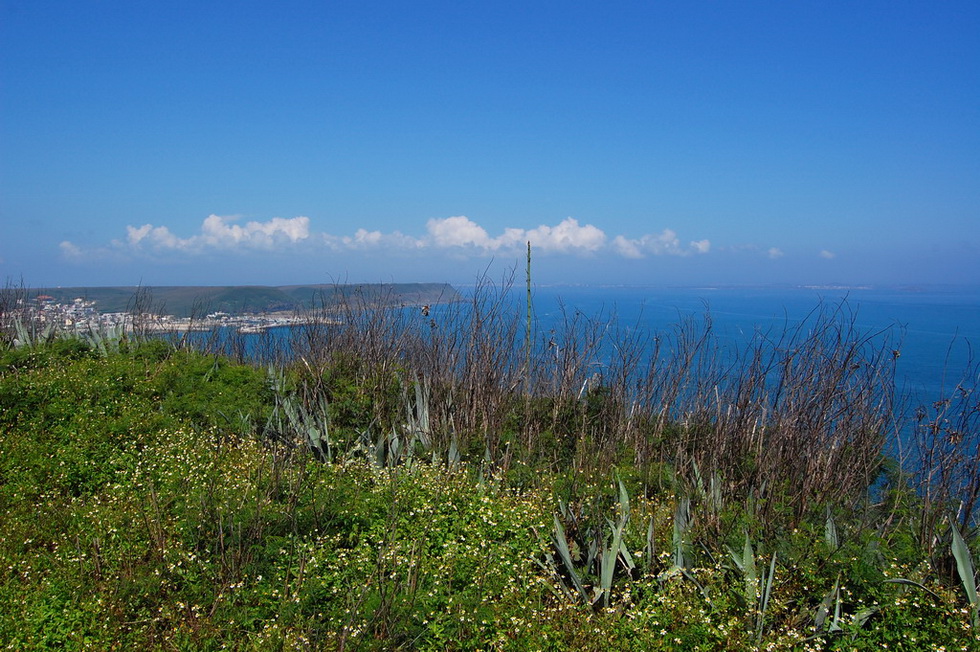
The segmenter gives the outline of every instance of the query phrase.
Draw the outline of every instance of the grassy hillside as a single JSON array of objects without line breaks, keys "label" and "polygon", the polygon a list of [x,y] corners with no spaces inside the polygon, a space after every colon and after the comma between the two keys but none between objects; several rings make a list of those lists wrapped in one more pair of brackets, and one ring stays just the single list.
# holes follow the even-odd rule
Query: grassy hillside
[{"label": "grassy hillside", "polygon": [[[688,324],[657,360],[652,397],[626,400],[613,367],[600,377],[546,344],[528,353],[512,341],[521,319],[477,298],[466,312],[441,314],[438,328],[407,328],[395,311],[380,307],[343,328],[308,326],[293,361],[273,369],[155,341],[59,339],[0,349],[0,646],[8,649],[357,650],[869,650],[978,649],[975,520],[969,503],[977,478],[975,458],[977,407],[956,398],[922,409],[917,469],[885,456],[889,405],[874,388],[889,360],[838,321],[817,321],[790,338],[793,365],[783,381],[758,384],[762,349],[731,377],[689,366],[707,336]],[[587,337],[590,324],[576,321],[573,332]]]}]

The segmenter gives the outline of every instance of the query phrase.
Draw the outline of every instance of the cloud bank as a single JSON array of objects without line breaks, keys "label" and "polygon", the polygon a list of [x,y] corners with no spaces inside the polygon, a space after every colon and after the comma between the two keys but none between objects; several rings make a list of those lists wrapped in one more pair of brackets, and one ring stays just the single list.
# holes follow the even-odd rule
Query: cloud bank
[{"label": "cloud bank", "polygon": [[127,238],[125,242],[113,241],[115,247],[126,247],[137,250],[146,247],[158,250],[200,251],[206,249],[273,249],[282,244],[293,244],[310,238],[309,218],[303,216],[287,219],[277,217],[265,222],[250,221],[243,226],[232,223],[235,218],[211,215],[203,221],[200,234],[185,238],[179,238],[170,231],[168,227],[145,224],[139,227],[127,226]]},{"label": "cloud bank", "polygon": [[658,235],[645,235],[637,239],[630,239],[623,236],[617,236],[613,241],[613,246],[617,253],[626,258],[643,258],[649,255],[673,255],[684,256],[696,253],[704,254],[709,252],[711,244],[709,240],[692,241],[686,245],[682,245],[676,233],[670,229],[666,229]]},{"label": "cloud bank", "polygon": [[166,226],[149,224],[126,226],[126,237],[112,240],[106,247],[86,248],[69,241],[60,243],[63,256],[76,261],[109,257],[163,256],[176,253],[194,255],[212,252],[267,252],[308,251],[359,252],[374,251],[397,252],[439,251],[465,257],[521,254],[529,241],[537,253],[586,256],[608,253],[629,259],[640,259],[652,256],[685,256],[707,254],[711,249],[710,240],[702,239],[683,243],[675,231],[668,228],[657,234],[647,234],[636,237],[617,235],[611,238],[601,229],[591,224],[581,224],[571,216],[554,225],[543,224],[532,228],[507,227],[494,236],[478,223],[465,216],[428,219],[422,235],[414,236],[397,231],[385,232],[361,228],[346,236],[311,230],[310,218],[303,216],[240,223],[240,217],[212,215],[204,219],[197,233],[182,237]]},{"label": "cloud bank", "polygon": [[437,248],[458,248],[474,250],[483,253],[519,251],[524,248],[529,241],[535,249],[546,252],[573,253],[593,253],[602,249],[606,242],[606,233],[592,225],[581,226],[574,218],[567,218],[555,226],[541,225],[533,229],[506,228],[500,236],[491,237],[483,227],[463,215],[441,219],[430,219],[427,224],[428,241]]}]

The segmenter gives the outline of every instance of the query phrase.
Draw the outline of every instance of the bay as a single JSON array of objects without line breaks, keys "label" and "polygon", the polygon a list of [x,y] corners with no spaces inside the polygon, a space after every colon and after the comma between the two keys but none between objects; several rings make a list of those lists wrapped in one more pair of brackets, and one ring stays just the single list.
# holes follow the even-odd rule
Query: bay
[{"label": "bay", "polygon": [[575,311],[593,318],[615,322],[618,326],[664,333],[685,319],[710,316],[713,331],[721,344],[736,347],[746,344],[758,332],[778,333],[798,325],[822,307],[839,311],[839,319],[852,320],[857,331],[889,340],[900,355],[897,364],[896,382],[898,389],[910,392],[917,400],[930,401],[948,394],[959,383],[976,384],[975,346],[980,346],[980,286],[960,286],[919,288],[771,287],[699,287],[677,288],[630,286],[556,286],[534,288],[532,295],[537,330],[552,328],[559,320]]},{"label": "bay", "polygon": [[[549,331],[559,330],[564,320],[578,317],[612,329],[640,330],[650,334],[669,333],[685,320],[710,318],[713,333],[721,347],[735,351],[763,332],[775,338],[807,321],[820,309],[836,311],[836,319],[852,322],[854,329],[892,347],[900,354],[896,364],[896,387],[917,402],[929,403],[949,395],[958,383],[970,387],[980,384],[974,349],[980,345],[980,286],[961,286],[914,288],[772,287],[552,286],[532,287],[533,328],[536,340],[547,339]],[[289,340],[303,327],[276,327],[259,334],[220,333],[217,341],[248,356],[270,359],[289,351]],[[507,289],[507,302],[515,318],[523,323],[527,297],[525,287]],[[431,318],[440,322],[440,316],[458,307],[431,306]],[[215,334],[193,334],[192,339],[202,342]],[[458,287],[464,297],[472,295],[473,287]],[[404,307],[406,311],[417,313],[418,307]]]}]

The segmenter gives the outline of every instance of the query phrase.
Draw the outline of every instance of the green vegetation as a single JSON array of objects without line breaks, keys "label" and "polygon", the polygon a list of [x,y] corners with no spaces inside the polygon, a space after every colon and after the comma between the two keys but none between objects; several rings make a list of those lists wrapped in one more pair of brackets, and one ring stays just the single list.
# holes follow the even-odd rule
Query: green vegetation
[{"label": "green vegetation", "polygon": [[[896,416],[889,343],[855,331],[842,306],[816,315],[804,328],[756,343],[723,369],[714,356],[709,322],[684,324],[657,339],[649,359],[632,333],[615,340],[620,356],[596,375],[593,357],[609,329],[575,317],[529,349],[522,306],[510,310],[493,288],[478,288],[468,305],[412,322],[392,307],[351,306],[345,323],[312,324],[297,332],[291,361],[268,367],[154,340],[132,341],[123,336],[14,342],[7,333],[0,354],[0,645],[8,649],[643,650],[867,650],[978,649],[976,573],[977,403],[967,386],[902,425]],[[886,458],[890,436],[912,427],[910,461]]]},{"label": "green vegetation", "polygon": [[199,286],[115,287],[92,287],[42,288],[23,292],[24,298],[31,299],[37,296],[48,296],[60,303],[70,303],[77,298],[96,302],[99,312],[130,312],[137,308],[161,314],[168,314],[180,317],[202,317],[209,312],[218,311],[240,314],[305,310],[314,307],[330,307],[340,305],[354,298],[378,304],[409,305],[433,304],[458,300],[459,294],[448,284],[429,283],[385,284],[318,284],[298,286]]}]

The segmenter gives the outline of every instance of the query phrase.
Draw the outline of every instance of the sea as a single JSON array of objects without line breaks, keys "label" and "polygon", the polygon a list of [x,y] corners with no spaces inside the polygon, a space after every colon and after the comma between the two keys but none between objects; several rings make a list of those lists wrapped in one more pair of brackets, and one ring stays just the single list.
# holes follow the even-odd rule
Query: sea
[{"label": "sea", "polygon": [[[811,286],[805,287],[664,287],[643,286],[562,286],[533,286],[531,296],[534,336],[537,341],[575,315],[617,329],[644,330],[651,334],[670,333],[684,321],[710,319],[712,333],[721,348],[736,351],[761,333],[781,334],[814,319],[815,312],[829,310],[853,326],[854,331],[870,337],[872,344],[885,343],[897,353],[895,386],[915,403],[928,404],[951,395],[959,385],[968,388],[980,386],[980,368],[977,357],[980,342],[980,286],[874,287]],[[526,311],[527,291],[523,286],[505,290],[511,308],[520,320]],[[290,327],[268,329],[280,345],[289,341]],[[245,349],[258,349],[259,336],[245,336]],[[432,316],[436,320],[447,306],[431,306]],[[464,297],[473,291],[472,287],[456,286]],[[418,307],[410,306],[403,309],[417,311]]]},{"label": "sea", "polygon": [[829,310],[853,324],[854,330],[891,345],[900,354],[896,362],[896,386],[924,402],[947,396],[958,385],[969,386],[978,385],[977,353],[980,346],[980,285],[973,286],[877,287],[812,286],[802,287],[675,287],[603,286],[557,286],[532,288],[532,302],[538,330],[545,328],[577,310],[583,315],[614,321],[620,327],[646,329],[652,332],[668,332],[683,320],[710,318],[712,330],[720,343],[735,348],[745,344],[760,332],[779,333],[812,319],[816,311]]}]

